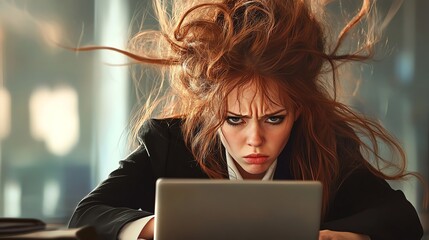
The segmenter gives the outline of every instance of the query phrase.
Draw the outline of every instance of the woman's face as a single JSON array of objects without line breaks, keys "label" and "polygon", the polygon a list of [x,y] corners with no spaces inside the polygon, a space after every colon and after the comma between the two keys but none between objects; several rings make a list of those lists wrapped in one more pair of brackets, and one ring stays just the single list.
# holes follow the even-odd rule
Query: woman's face
[{"label": "woman's face", "polygon": [[[264,96],[257,91],[255,84],[250,84],[238,90],[236,89],[229,94],[227,100],[227,117],[220,130],[220,137],[223,144],[234,160],[237,167],[244,179],[261,179],[271,165],[277,158],[287,143],[295,120],[297,115],[292,108],[273,103],[264,99]],[[270,97],[275,102],[282,103],[277,93]],[[274,84],[271,84],[273,88],[271,92],[276,93]]]}]

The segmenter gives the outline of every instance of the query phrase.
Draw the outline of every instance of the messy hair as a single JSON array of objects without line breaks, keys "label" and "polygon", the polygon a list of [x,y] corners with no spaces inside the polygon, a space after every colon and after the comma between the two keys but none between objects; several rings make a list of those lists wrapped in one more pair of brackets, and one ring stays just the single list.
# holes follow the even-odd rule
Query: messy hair
[{"label": "messy hair", "polygon": [[[226,98],[235,87],[242,87],[251,82],[256,82],[266,98],[270,99],[270,91],[263,87],[267,81],[273,82],[290,106],[301,112],[294,125],[289,142],[286,147],[295,179],[321,181],[323,185],[323,213],[344,178],[340,156],[351,162],[352,168],[367,168],[377,176],[389,180],[399,179],[405,176],[406,162],[405,153],[395,139],[378,123],[359,114],[346,105],[337,100],[337,78],[339,66],[344,63],[371,59],[379,34],[376,30],[375,1],[363,0],[356,14],[352,16],[336,36],[332,37],[333,31],[326,24],[327,14],[326,7],[329,1],[293,0],[212,0],[180,1],[154,0],[154,8],[159,24],[159,30],[144,30],[135,35],[130,42],[130,49],[122,52],[138,63],[158,66],[160,71],[158,82],[134,119],[134,135],[148,118],[155,117],[161,118],[176,117],[183,119],[182,130],[186,141],[200,167],[212,178],[227,178],[224,163],[217,158],[221,145],[217,131],[224,122],[226,115]],[[390,148],[394,155],[399,156],[399,161],[393,162],[381,156],[380,141]],[[350,36],[352,31],[358,45],[344,51],[342,47]],[[384,168],[395,167],[396,171],[385,173]],[[361,153],[368,153],[368,157],[363,158]],[[330,81],[325,81],[328,73]]]}]

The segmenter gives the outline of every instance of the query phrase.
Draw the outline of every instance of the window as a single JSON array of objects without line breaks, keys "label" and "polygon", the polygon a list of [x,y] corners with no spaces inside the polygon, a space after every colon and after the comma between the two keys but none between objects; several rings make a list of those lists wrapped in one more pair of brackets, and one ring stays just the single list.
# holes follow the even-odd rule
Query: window
[{"label": "window", "polygon": [[[150,6],[150,1],[127,0],[2,0],[0,4],[0,217],[36,217],[51,223],[66,223],[79,200],[98,184],[111,171],[117,167],[118,161],[128,155],[126,130],[131,108],[134,103],[131,77],[128,68],[108,65],[125,63],[127,59],[117,54],[104,51],[85,53],[76,53],[56,46],[53,42],[59,40],[71,46],[78,44],[92,44],[124,47],[127,39],[133,30],[130,26],[135,15],[138,24],[141,11]],[[376,55],[381,61],[371,62],[372,67],[366,67],[361,71],[362,81],[354,103],[359,110],[376,117],[398,138],[405,148],[409,159],[409,170],[416,170],[428,178],[429,94],[429,74],[426,58],[429,52],[429,33],[427,29],[429,1],[406,0],[386,30],[388,43],[383,55]],[[413,181],[404,184],[391,183],[396,187],[403,189],[410,201],[421,211],[423,193],[419,184]],[[377,4],[385,14],[393,1],[381,0]]]}]

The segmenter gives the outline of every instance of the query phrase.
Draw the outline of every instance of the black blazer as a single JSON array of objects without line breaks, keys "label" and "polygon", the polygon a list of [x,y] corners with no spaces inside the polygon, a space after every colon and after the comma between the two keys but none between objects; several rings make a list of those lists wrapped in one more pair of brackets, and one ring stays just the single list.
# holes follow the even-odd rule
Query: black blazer
[{"label": "black blazer", "polygon": [[[109,177],[83,199],[78,205],[69,223],[69,227],[78,227],[86,225],[93,225],[102,239],[117,239],[120,230],[125,224],[143,217],[154,214],[155,184],[158,178],[209,178],[199,167],[184,142],[180,127],[180,119],[170,119],[168,120],[150,120],[142,128],[140,134],[141,145],[124,160],[120,161],[120,167],[111,173]],[[348,175],[331,202],[325,219],[321,225],[321,229],[325,229],[354,232],[369,235],[372,240],[387,240],[404,239],[408,240],[421,239],[423,232],[422,227],[415,209],[406,199],[402,192],[391,188],[386,181],[376,177],[367,170],[359,169]],[[277,166],[273,179],[286,179],[290,177],[290,172],[281,172],[287,168]]]}]

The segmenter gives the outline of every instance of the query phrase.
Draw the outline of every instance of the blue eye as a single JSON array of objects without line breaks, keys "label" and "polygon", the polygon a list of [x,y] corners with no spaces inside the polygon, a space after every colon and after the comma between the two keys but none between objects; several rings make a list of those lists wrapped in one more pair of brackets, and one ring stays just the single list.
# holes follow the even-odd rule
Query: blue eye
[{"label": "blue eye", "polygon": [[245,122],[243,120],[241,117],[228,116],[226,119],[226,122],[229,124],[234,126],[239,125]]},{"label": "blue eye", "polygon": [[283,122],[285,118],[285,116],[271,116],[267,118],[266,121],[267,123],[272,124],[274,125],[279,124]]}]

